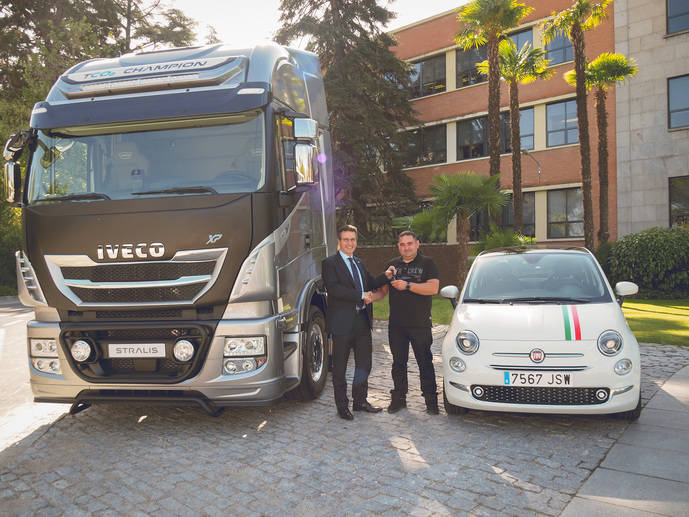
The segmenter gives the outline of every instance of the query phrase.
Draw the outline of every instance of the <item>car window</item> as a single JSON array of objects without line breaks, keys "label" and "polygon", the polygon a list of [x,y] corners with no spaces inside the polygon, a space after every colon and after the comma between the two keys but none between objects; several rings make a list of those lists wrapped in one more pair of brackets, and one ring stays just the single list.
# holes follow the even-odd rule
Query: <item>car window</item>
[{"label": "car window", "polygon": [[464,299],[472,301],[496,301],[537,302],[541,300],[548,302],[560,302],[602,303],[612,301],[604,280],[595,262],[589,255],[582,253],[529,252],[497,255],[488,255],[479,257],[467,281]]}]

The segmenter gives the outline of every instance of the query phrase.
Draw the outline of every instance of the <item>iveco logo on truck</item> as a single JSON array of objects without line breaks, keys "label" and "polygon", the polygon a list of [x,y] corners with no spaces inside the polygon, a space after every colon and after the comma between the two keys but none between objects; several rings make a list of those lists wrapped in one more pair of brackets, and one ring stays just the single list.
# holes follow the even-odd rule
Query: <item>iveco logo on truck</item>
[{"label": "iveco logo on truck", "polygon": [[151,257],[158,258],[164,256],[165,250],[163,243],[154,243],[150,244],[144,243],[135,244],[98,245],[97,250],[97,255],[98,259],[105,259],[106,257],[110,259],[116,259],[120,257],[124,259],[145,258]]}]

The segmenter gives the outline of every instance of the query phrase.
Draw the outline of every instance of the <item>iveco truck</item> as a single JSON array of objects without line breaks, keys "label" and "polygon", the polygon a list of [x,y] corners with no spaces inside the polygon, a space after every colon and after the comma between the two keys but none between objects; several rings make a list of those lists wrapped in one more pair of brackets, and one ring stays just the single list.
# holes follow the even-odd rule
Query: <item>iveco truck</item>
[{"label": "iveco truck", "polygon": [[22,209],[24,246],[16,255],[19,299],[35,310],[35,320],[28,322],[27,345],[31,384],[36,402],[71,403],[73,413],[99,401],[194,402],[213,414],[228,406],[269,404],[291,391],[306,399],[318,396],[325,384],[329,354],[324,321],[327,303],[321,279],[321,262],[335,247],[335,207],[328,117],[321,71],[315,54],[268,43],[251,48],[234,49],[219,45],[128,54],[117,58],[88,60],[67,70],[32,111],[29,129],[12,134],[5,147],[4,192],[6,199]]}]

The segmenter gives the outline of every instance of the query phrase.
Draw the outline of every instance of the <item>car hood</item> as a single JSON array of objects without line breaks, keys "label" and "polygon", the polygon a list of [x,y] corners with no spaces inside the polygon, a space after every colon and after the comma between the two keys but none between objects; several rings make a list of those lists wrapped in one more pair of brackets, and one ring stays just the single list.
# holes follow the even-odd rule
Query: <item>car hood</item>
[{"label": "car hood", "polygon": [[627,326],[620,308],[615,302],[599,304],[560,305],[556,304],[480,304],[470,303],[458,305],[453,318],[452,327],[454,331],[470,330],[476,333],[481,340],[502,340],[517,341],[538,339],[547,341],[572,340],[596,340],[603,331],[611,329],[620,331]]}]

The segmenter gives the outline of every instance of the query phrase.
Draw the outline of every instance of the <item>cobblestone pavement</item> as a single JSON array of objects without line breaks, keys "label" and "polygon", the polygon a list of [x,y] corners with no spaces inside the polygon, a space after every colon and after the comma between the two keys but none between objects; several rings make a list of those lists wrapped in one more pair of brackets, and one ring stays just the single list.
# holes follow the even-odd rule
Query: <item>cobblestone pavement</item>
[{"label": "cobblestone pavement", "polygon": [[[411,358],[409,408],[393,415],[355,413],[355,420],[347,423],[336,416],[330,380],[321,398],[309,403],[283,401],[272,407],[231,409],[214,419],[195,407],[148,406],[127,404],[95,407],[74,416],[65,415],[0,452],[0,512],[4,515],[78,516],[83,515],[372,515],[558,515],[629,424],[605,417],[549,416],[471,412],[462,416],[427,416],[419,389],[417,368]],[[657,345],[643,345],[643,401],[647,401],[670,375],[689,363],[689,349]],[[383,406],[389,401],[391,359],[384,328],[375,330],[374,371],[370,380],[370,402]],[[434,349],[439,370],[441,338],[445,329],[437,328]]]}]

